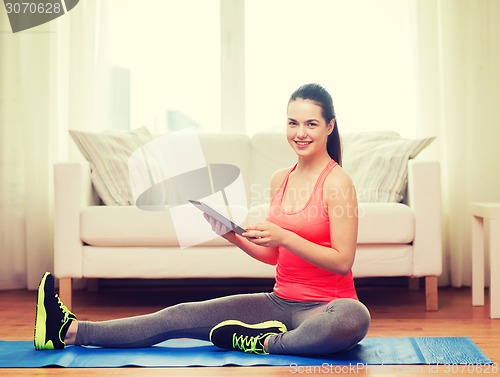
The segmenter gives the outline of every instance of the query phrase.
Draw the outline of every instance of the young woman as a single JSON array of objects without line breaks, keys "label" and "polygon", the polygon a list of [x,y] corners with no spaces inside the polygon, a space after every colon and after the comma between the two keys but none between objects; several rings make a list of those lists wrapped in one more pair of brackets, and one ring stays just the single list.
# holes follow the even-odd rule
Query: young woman
[{"label": "young woman", "polygon": [[261,262],[276,265],[276,279],[273,292],[235,295],[199,302],[179,304],[148,315],[100,322],[79,321],[61,302],[55,293],[52,274],[45,273],[39,288],[35,329],[35,349],[60,349],[67,345],[86,345],[117,348],[148,347],[171,338],[192,338],[212,341],[218,347],[262,354],[270,353],[311,355],[340,352],[353,348],[366,336],[370,322],[370,315],[366,307],[358,300],[351,270],[355,255],[358,223],[356,194],[351,180],[341,168],[341,146],[331,97],[324,88],[316,84],[307,84],[296,90],[289,98],[287,116],[287,140],[297,155],[297,163],[292,167],[275,172],[271,182],[272,199],[267,220],[247,227],[243,236],[235,234],[215,219],[205,215],[215,232]]}]

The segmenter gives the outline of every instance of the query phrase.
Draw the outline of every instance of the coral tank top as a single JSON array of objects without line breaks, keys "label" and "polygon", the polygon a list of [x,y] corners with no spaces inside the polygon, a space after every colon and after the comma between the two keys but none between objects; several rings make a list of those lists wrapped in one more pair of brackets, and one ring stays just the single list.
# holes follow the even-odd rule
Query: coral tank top
[{"label": "coral tank top", "polygon": [[[276,271],[276,280],[274,288],[275,294],[282,298],[299,301],[307,301],[328,302],[340,298],[347,298],[358,299],[353,280],[352,271],[344,276],[327,271],[308,262],[297,256],[280,245]],[[288,181],[290,173],[295,170],[296,165],[288,171],[281,185],[272,198],[269,214],[267,220],[285,229],[289,230],[314,243],[331,248],[330,225],[328,214],[323,202],[323,189],[325,180],[328,175],[338,164],[331,159],[318,178],[312,193],[304,207],[298,211],[292,212],[285,211],[282,206],[282,201]]]}]

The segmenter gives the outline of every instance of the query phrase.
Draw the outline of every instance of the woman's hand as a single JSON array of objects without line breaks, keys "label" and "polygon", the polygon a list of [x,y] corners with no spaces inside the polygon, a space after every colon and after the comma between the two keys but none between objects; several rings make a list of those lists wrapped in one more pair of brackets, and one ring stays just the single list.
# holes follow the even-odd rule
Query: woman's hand
[{"label": "woman's hand", "polygon": [[213,217],[205,213],[203,213],[204,218],[209,222],[213,231],[218,235],[226,239],[231,242],[231,240],[235,237],[235,233],[228,227]]},{"label": "woman's hand", "polygon": [[241,235],[254,244],[267,247],[277,247],[283,244],[283,241],[289,231],[288,231],[273,223],[268,221],[263,221],[246,227],[245,232]]},{"label": "woman's hand", "polygon": [[[277,238],[275,235],[280,233],[283,229],[267,222],[256,224],[247,228],[246,236],[240,237],[228,227],[209,215],[204,214],[204,218],[209,222],[214,232],[228,241],[241,249],[250,256],[264,263],[272,265],[276,265],[278,256],[278,248],[268,247],[275,243]],[[255,236],[261,236],[261,238],[255,238]],[[269,228],[273,228],[270,232]]]}]

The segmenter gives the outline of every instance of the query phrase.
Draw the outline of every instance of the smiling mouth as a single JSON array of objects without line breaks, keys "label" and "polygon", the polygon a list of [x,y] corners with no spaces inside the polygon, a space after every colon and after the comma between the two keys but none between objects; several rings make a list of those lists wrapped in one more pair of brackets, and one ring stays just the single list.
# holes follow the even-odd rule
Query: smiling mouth
[{"label": "smiling mouth", "polygon": [[313,142],[309,141],[295,141],[295,143],[299,146],[306,146],[310,144],[311,143]]}]

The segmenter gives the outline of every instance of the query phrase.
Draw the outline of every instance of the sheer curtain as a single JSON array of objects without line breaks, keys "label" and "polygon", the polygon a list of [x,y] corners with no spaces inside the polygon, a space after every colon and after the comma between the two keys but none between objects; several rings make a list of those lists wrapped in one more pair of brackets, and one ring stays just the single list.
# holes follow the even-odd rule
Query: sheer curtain
[{"label": "sheer curtain", "polygon": [[54,118],[53,87],[49,84],[54,72],[52,48],[56,37],[50,24],[44,25],[32,31],[12,34],[6,15],[2,12],[1,17],[0,54],[1,58],[0,73],[0,194],[0,288],[21,288],[30,285],[28,277],[36,269],[42,270],[50,267],[51,256],[50,227],[49,221],[50,205],[49,192],[50,188],[49,165],[53,158],[53,152],[50,125]]},{"label": "sheer curtain", "polygon": [[100,60],[106,39],[100,32],[101,15],[105,14],[106,2],[82,2],[69,13],[51,22],[16,34],[12,33],[5,12],[0,12],[0,289],[30,288],[35,289],[43,272],[52,269],[52,186],[54,161],[68,158],[67,128],[89,129],[105,128],[101,108],[106,92],[101,83],[104,72],[97,71],[95,67],[103,67]]},{"label": "sheer curtain", "polygon": [[470,203],[476,201],[500,201],[500,173],[497,165],[500,158],[498,143],[500,139],[500,127],[497,107],[500,102],[500,25],[498,21],[500,14],[500,2],[493,0],[470,1],[466,0],[413,0],[412,9],[414,24],[417,94],[417,128],[419,136],[438,135],[438,139],[425,153],[441,161],[445,268],[441,283],[448,283],[456,287],[471,284],[471,229]]}]

